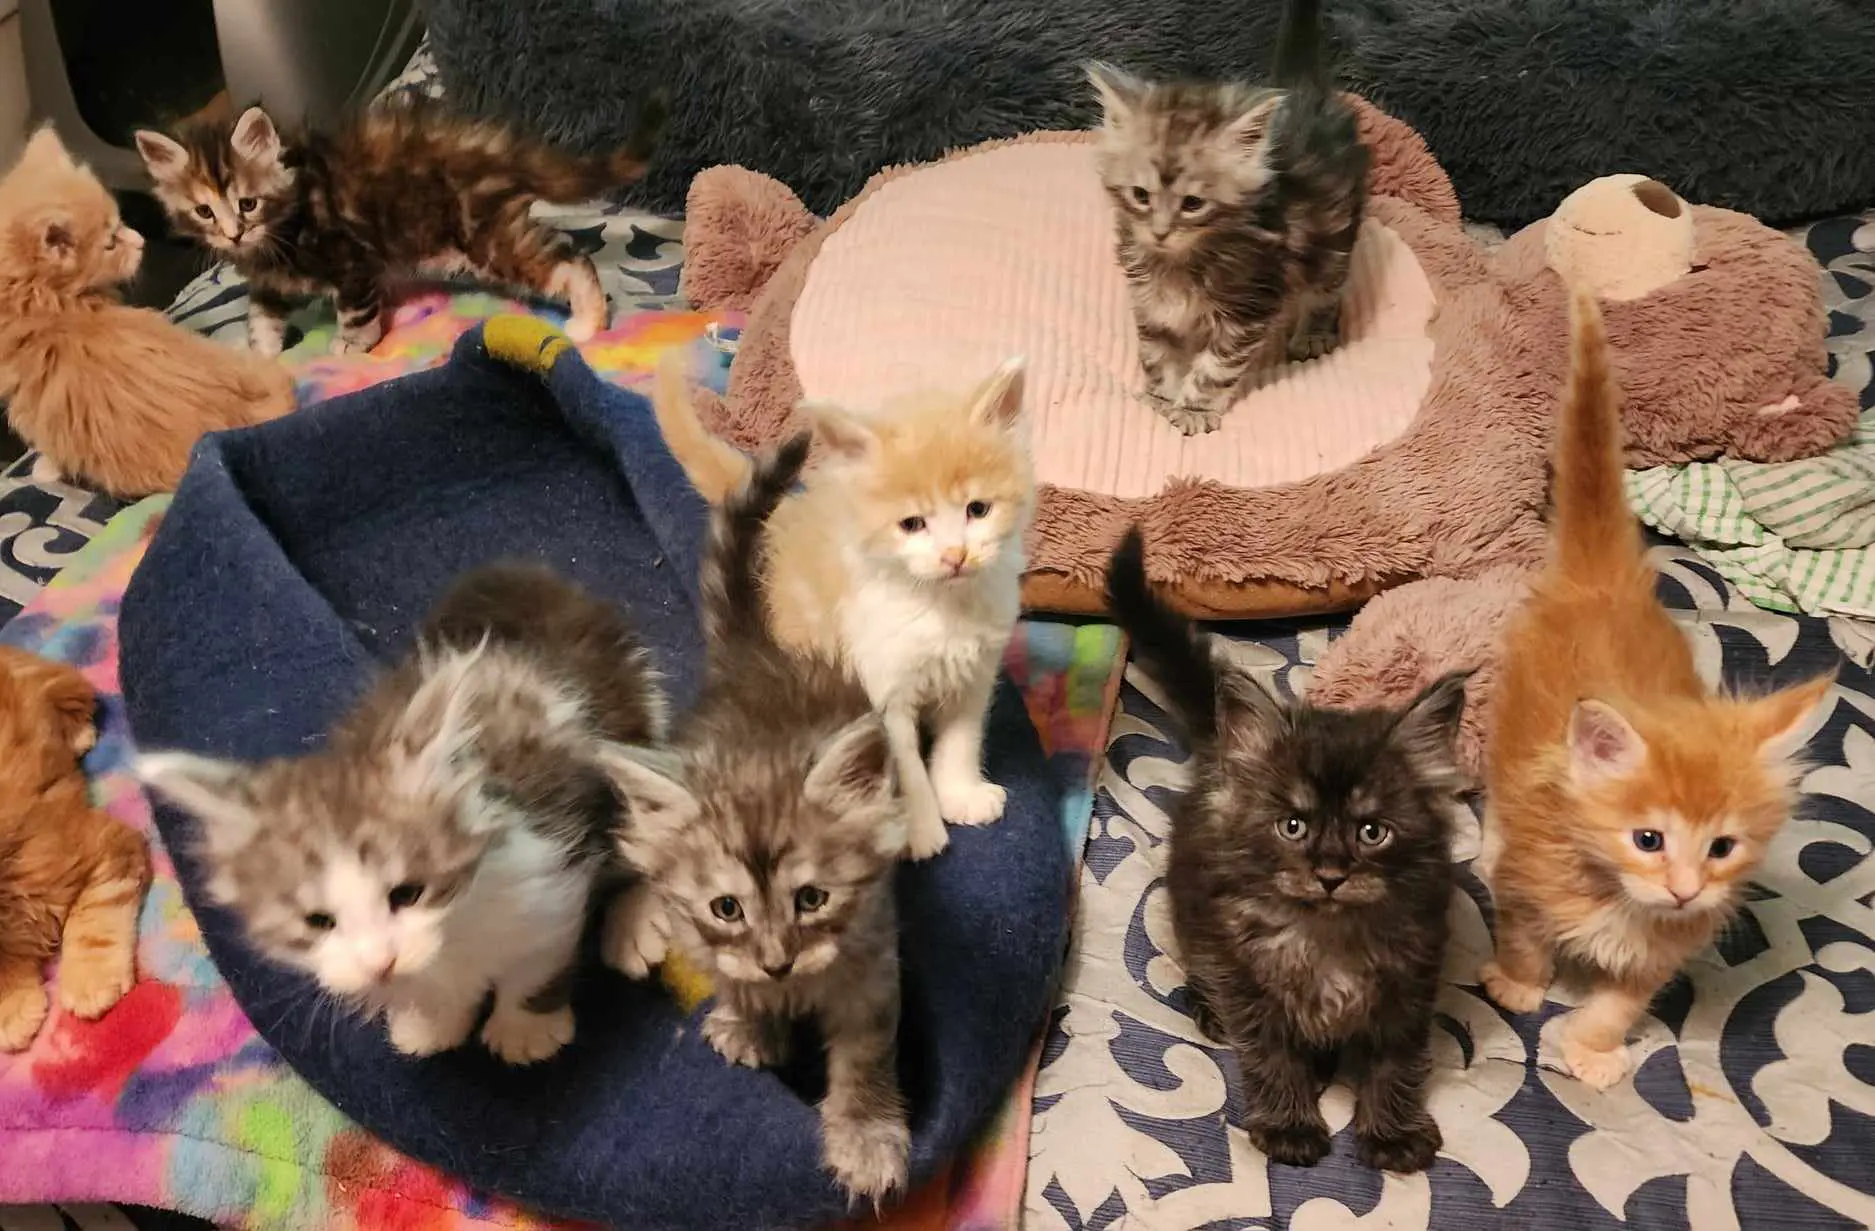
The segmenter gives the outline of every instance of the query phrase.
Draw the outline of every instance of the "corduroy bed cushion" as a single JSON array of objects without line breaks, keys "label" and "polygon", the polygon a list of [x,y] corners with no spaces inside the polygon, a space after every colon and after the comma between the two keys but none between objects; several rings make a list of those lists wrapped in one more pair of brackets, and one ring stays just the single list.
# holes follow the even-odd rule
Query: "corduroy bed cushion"
[{"label": "corduroy bed cushion", "polygon": [[[694,576],[705,511],[662,444],[643,399],[601,382],[560,337],[528,318],[500,318],[463,339],[448,366],[347,396],[258,428],[206,440],[126,595],[121,620],[123,692],[138,744],[249,759],[313,748],[379,662],[402,651],[422,614],[455,572],[493,558],[524,557],[549,563],[628,611],[656,651],[680,706],[695,694],[700,666]],[[543,1210],[632,1228],[819,1226],[845,1213],[845,1201],[821,1168],[811,1075],[794,1081],[728,1065],[655,984],[635,985],[595,966],[577,994],[578,1038],[550,1063],[507,1069],[474,1045],[420,1062],[395,1054],[379,1026],[334,1013],[306,978],[264,962],[246,945],[235,918],[205,900],[188,817],[159,806],[156,817],[212,955],[259,1033],[340,1109],[408,1154]],[[956,830],[948,852],[900,873],[905,1012],[901,1067],[912,1110],[914,1180],[927,1179],[980,1128],[1024,1063],[1064,951],[1069,880],[1055,783],[1016,693],[1004,682],[989,722],[988,773],[1009,790],[1008,815],[996,826]]]}]

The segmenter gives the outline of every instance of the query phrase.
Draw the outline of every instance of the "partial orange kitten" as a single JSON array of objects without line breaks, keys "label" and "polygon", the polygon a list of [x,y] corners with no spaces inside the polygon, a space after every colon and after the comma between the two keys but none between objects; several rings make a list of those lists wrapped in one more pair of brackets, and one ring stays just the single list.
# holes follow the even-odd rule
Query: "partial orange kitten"
[{"label": "partial orange kitten", "polygon": [[1598,1090],[1620,1081],[1631,1068],[1626,1038],[1656,994],[1732,915],[1767,847],[1791,814],[1796,754],[1834,682],[1834,672],[1761,697],[1711,694],[1698,677],[1687,640],[1655,598],[1655,572],[1644,559],[1640,532],[1624,501],[1619,394],[1610,371],[1600,311],[1591,297],[1578,293],[1573,307],[1571,369],[1553,456],[1552,558],[1506,631],[1487,767],[1489,794],[1480,869],[1493,888],[1497,915],[1495,960],[1484,964],[1479,977],[1493,1001],[1517,1013],[1540,1008],[1558,958],[1587,969],[1591,993],[1560,1025],[1561,1056],[1575,1076]]},{"label": "partial orange kitten", "polygon": [[0,180],[0,395],[14,431],[41,454],[33,475],[41,481],[69,477],[124,499],[172,489],[180,480],[195,442],[206,432],[249,425],[284,414],[295,407],[292,380],[277,364],[225,347],[171,323],[157,312],[123,306],[115,289],[135,275],[141,261],[143,238],[121,223],[115,201],[91,171],[75,162],[49,126],[34,134],[18,164]]},{"label": "partial orange kitten", "polygon": [[[822,403],[804,403],[799,409],[814,431],[822,457],[770,519],[767,613],[778,642],[850,667],[885,722],[907,807],[912,859],[933,857],[949,844],[945,822],[980,826],[1001,818],[1005,791],[983,777],[983,731],[1001,661],[1020,612],[1020,585],[1035,497],[1023,407],[1024,363],[1015,358],[963,393],[923,391],[863,412]],[[653,405],[668,445],[704,498],[718,504],[750,474],[752,461],[702,427],[684,380],[679,358],[662,366]],[[921,729],[932,735],[929,762],[921,752]]]}]

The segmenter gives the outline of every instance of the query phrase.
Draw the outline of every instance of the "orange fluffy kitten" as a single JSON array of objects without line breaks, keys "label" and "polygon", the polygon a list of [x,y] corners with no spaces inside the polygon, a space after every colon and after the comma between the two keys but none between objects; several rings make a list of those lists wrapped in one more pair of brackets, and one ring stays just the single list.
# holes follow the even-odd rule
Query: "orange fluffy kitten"
[{"label": "orange fluffy kitten", "polygon": [[282,415],[294,407],[293,382],[280,366],[212,342],[169,322],[160,313],[121,305],[114,289],[137,273],[144,240],[120,221],[114,199],[88,169],[74,162],[51,128],[37,131],[18,164],[0,180],[0,394],[15,432],[41,454],[33,475],[44,481],[70,476],[119,497],[135,497],[176,487],[196,441],[207,431],[243,426]]},{"label": "orange fluffy kitten", "polygon": [[1655,576],[1624,498],[1619,406],[1599,310],[1592,298],[1578,294],[1573,309],[1571,370],[1553,453],[1552,559],[1506,631],[1488,763],[1489,793],[1481,867],[1497,904],[1496,957],[1479,974],[1492,1000],[1517,1013],[1542,1005],[1556,958],[1587,969],[1589,996],[1560,1025],[1561,1054],[1575,1077],[1600,1090],[1620,1080],[1631,1066],[1625,1039],[1659,989],[1723,926],[1792,807],[1793,760],[1809,722],[1832,688],[1833,673],[1759,698],[1710,694],[1699,679],[1686,639],[1655,598]]},{"label": "orange fluffy kitten", "polygon": [[151,871],[143,836],[91,807],[79,758],[95,744],[93,689],[74,668],[0,646],[0,1051],[21,1051],[31,1043],[49,1011],[42,967],[63,947],[57,988],[61,1007],[78,1018],[95,1019],[113,1006],[132,986],[138,908]]},{"label": "orange fluffy kitten", "polygon": [[[983,777],[983,730],[1002,657],[1020,613],[1025,535],[1033,514],[1034,492],[1023,410],[1023,363],[1006,362],[967,393],[913,393],[865,414],[818,402],[800,406],[818,441],[822,459],[770,518],[767,614],[780,643],[849,666],[885,722],[906,803],[911,858],[933,857],[949,844],[945,822],[980,826],[1001,818],[1005,791]],[[706,500],[718,505],[753,469],[749,459],[702,427],[675,355],[661,368],[654,406],[668,445]],[[921,750],[921,727],[932,735],[928,767]]]}]

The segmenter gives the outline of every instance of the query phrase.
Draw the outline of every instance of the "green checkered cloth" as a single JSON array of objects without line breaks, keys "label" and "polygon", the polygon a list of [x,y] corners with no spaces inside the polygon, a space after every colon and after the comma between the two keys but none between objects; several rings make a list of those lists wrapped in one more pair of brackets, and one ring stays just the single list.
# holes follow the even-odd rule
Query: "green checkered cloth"
[{"label": "green checkered cloth", "polygon": [[1855,435],[1820,457],[1765,463],[1727,458],[1679,467],[1656,467],[1628,471],[1628,506],[1647,524],[1691,546],[1752,602],[1771,610],[1875,619],[1875,410],[1865,410]]},{"label": "green checkered cloth", "polygon": [[1819,457],[1783,463],[1757,463],[1727,458],[1713,462],[1630,471],[1625,478],[1629,505],[1645,523],[1690,545],[1756,605],[1776,611],[1875,619],[1875,410],[1865,411],[1852,438]]}]

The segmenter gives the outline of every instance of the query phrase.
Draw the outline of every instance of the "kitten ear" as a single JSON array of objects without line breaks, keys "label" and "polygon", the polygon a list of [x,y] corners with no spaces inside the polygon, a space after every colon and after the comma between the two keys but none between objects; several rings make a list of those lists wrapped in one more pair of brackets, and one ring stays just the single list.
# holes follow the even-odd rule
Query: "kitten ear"
[{"label": "kitten ear", "polygon": [[645,871],[666,838],[695,822],[701,812],[699,802],[683,782],[681,760],[669,751],[607,742],[596,753],[596,764],[624,799],[630,815],[618,835],[619,848],[627,861]]},{"label": "kitten ear", "polygon": [[975,424],[1005,428],[1015,427],[1022,419],[1026,360],[1019,356],[1007,360],[972,393],[970,402],[969,419]]},{"label": "kitten ear", "polygon": [[481,730],[470,714],[474,677],[485,646],[470,651],[447,651],[423,663],[424,677],[392,724],[385,752],[391,768],[393,788],[407,795],[443,794],[450,797],[472,790],[478,775],[471,752]]},{"label": "kitten ear", "polygon": [[143,784],[195,817],[212,852],[227,853],[245,846],[259,830],[260,822],[249,789],[252,771],[249,767],[237,762],[179,752],[147,752],[135,758],[132,771]]},{"label": "kitten ear", "polygon": [[804,401],[796,408],[808,421],[815,435],[833,454],[847,461],[858,461],[866,458],[878,447],[879,439],[875,429],[858,416],[834,404],[824,402]]},{"label": "kitten ear", "polygon": [[41,168],[73,169],[76,164],[54,128],[49,122],[39,127],[28,142],[20,160],[20,165],[31,165]]},{"label": "kitten ear", "polygon": [[1095,90],[1101,104],[1106,124],[1110,128],[1120,126],[1136,112],[1144,100],[1149,88],[1146,82],[1110,64],[1092,61],[1085,68],[1087,79]]},{"label": "kitten ear", "polygon": [[1276,95],[1269,90],[1233,85],[1227,88],[1221,100],[1222,110],[1237,112],[1236,118],[1223,127],[1222,134],[1230,144],[1252,144],[1266,137],[1271,106],[1276,102]]},{"label": "kitten ear", "polygon": [[1456,768],[1455,741],[1467,700],[1466,686],[1473,670],[1450,672],[1427,686],[1403,711],[1394,726],[1393,741],[1421,771],[1448,772]]},{"label": "kitten ear", "polygon": [[805,796],[837,814],[865,813],[865,823],[874,827],[876,846],[880,853],[894,857],[902,852],[908,837],[901,810],[893,809],[891,820],[882,821],[875,815],[878,809],[892,805],[898,792],[890,744],[883,721],[877,715],[869,714],[848,724],[821,746],[802,787]]},{"label": "kitten ear", "polygon": [[230,141],[231,148],[239,156],[249,161],[262,162],[276,160],[281,152],[281,141],[273,121],[260,106],[252,106],[243,113],[234,127]]},{"label": "kitten ear", "polygon": [[1618,711],[1603,702],[1585,699],[1577,703],[1572,714],[1568,736],[1571,768],[1578,781],[1594,782],[1628,775],[1640,767],[1647,757],[1647,745],[1641,736]]},{"label": "kitten ear", "polygon": [[1266,751],[1286,721],[1282,703],[1233,661],[1221,645],[1213,638],[1209,650],[1215,676],[1217,721],[1221,739],[1226,745],[1240,752],[1259,756]]},{"label": "kitten ear", "polygon": [[156,178],[164,178],[180,172],[187,164],[189,154],[181,144],[164,134],[150,130],[137,130],[134,138],[137,149],[151,175]]},{"label": "kitten ear", "polygon": [[59,217],[43,222],[42,245],[45,252],[62,260],[68,260],[75,254],[76,246],[75,236],[71,224],[66,220]]},{"label": "kitten ear", "polygon": [[1826,706],[1836,681],[1836,673],[1832,671],[1826,674],[1748,702],[1748,714],[1752,729],[1756,732],[1763,758],[1781,763],[1801,751],[1819,720],[1828,718]]}]

